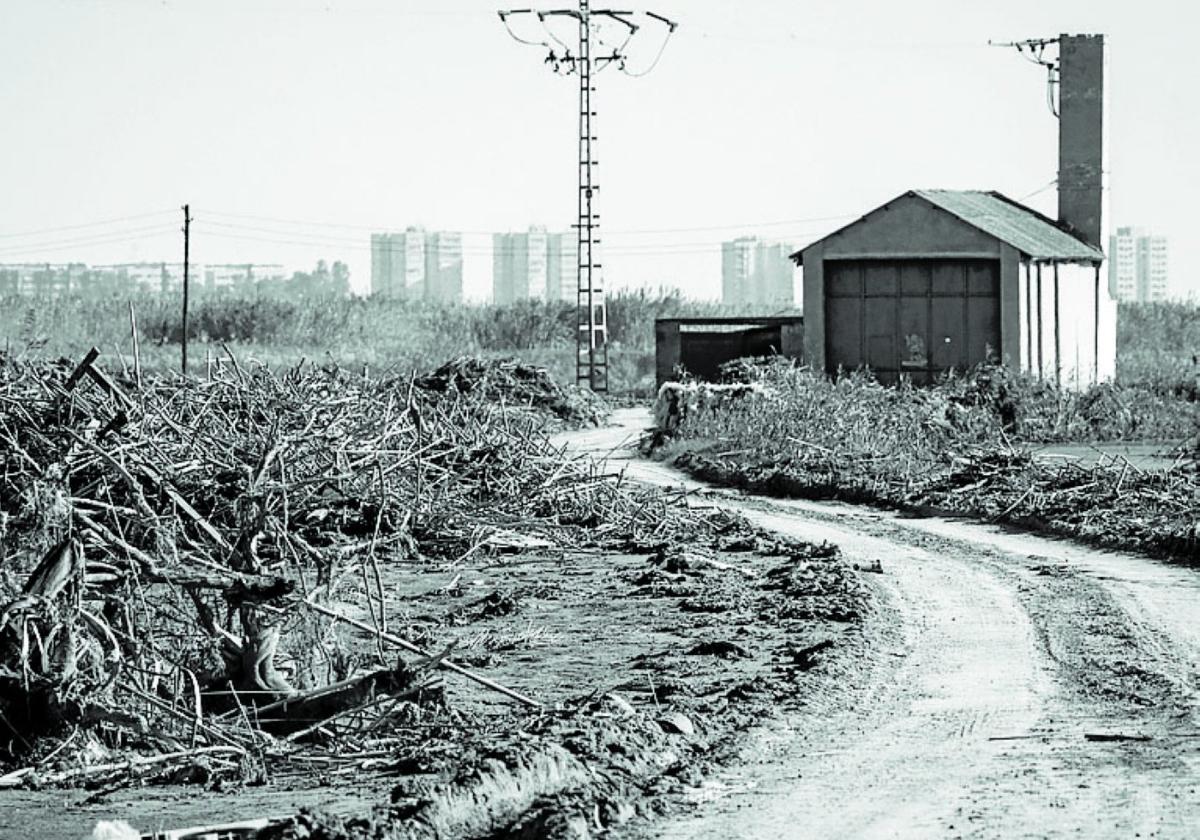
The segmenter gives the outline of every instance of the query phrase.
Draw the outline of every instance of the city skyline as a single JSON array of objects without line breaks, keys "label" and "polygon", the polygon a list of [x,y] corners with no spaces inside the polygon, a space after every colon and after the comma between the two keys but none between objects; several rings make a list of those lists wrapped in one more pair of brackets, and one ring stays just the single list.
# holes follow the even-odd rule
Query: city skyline
[{"label": "city skyline", "polygon": [[[26,296],[48,295],[152,292],[167,293],[180,291],[183,287],[184,267],[182,262],[148,261],[129,263],[101,264],[74,261],[65,263],[34,262],[14,263],[0,263],[0,294],[14,294]],[[292,276],[281,264],[249,263],[225,264],[206,264],[191,262],[188,268],[189,288],[200,290],[245,287],[261,282],[276,283],[285,281]]]},{"label": "city skyline", "polygon": [[[10,128],[0,179],[19,200],[0,208],[0,261],[178,261],[181,255],[179,204],[192,204],[192,250],[198,260],[219,263],[266,261],[301,268],[321,258],[349,263],[357,292],[367,290],[370,234],[392,218],[420,220],[430,229],[462,229],[465,257],[485,250],[492,231],[522,228],[532,218],[561,230],[573,220],[576,170],[572,88],[511,41],[488,3],[464,0],[450,8],[365,0],[281,4],[272,0],[106,4],[13,1],[0,12],[9,30],[26,32],[0,56],[0,108],[26,116]],[[1087,30],[1111,35],[1111,218],[1138,221],[1170,238],[1179,265],[1200,254],[1188,233],[1200,175],[1189,160],[1200,139],[1200,115],[1178,105],[1164,80],[1193,78],[1200,67],[1181,26],[1162,31],[1155,21],[1195,19],[1191,4],[1151,3],[1161,14],[1073,0],[1048,7],[1030,0],[965,6],[925,0],[910,8],[862,2],[801,20],[792,4],[764,0],[745,7],[671,0],[660,11],[681,23],[660,66],[645,81],[604,74],[598,82],[597,134],[605,184],[599,205],[606,277],[610,288],[673,286],[698,299],[720,296],[719,243],[743,235],[785,239],[801,247],[911,186],[998,190],[1053,217],[1054,119],[1045,105],[1045,73],[987,42]],[[928,114],[926,130],[881,141],[875,124],[899,124],[913,112]],[[492,278],[487,264],[464,271],[464,297],[486,299]],[[482,75],[448,58],[463,48],[490,68]],[[63,113],[95,130],[45,132]],[[1176,271],[1172,295],[1194,287],[1200,278]],[[777,107],[799,97],[802,108]]]}]

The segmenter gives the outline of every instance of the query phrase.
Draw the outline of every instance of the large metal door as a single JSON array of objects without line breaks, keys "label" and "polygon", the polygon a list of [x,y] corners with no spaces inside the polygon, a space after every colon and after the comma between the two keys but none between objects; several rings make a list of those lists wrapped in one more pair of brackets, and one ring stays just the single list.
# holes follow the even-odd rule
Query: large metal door
[{"label": "large metal door", "polygon": [[881,381],[891,382],[906,374],[915,382],[929,382],[939,373],[951,369],[962,370],[991,358],[1000,358],[999,264],[998,260],[927,260],[826,260],[825,265],[825,343],[827,372],[869,366]]}]

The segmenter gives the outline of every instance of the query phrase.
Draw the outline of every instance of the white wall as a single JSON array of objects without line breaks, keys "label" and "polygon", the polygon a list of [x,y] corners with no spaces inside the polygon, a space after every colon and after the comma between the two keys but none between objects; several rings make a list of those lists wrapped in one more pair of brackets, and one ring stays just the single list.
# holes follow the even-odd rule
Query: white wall
[{"label": "white wall", "polygon": [[1116,302],[1110,294],[1105,268],[1086,264],[1057,263],[1033,263],[1025,261],[1020,269],[1021,369],[1070,388],[1083,388],[1095,382],[1111,379],[1116,373]]}]

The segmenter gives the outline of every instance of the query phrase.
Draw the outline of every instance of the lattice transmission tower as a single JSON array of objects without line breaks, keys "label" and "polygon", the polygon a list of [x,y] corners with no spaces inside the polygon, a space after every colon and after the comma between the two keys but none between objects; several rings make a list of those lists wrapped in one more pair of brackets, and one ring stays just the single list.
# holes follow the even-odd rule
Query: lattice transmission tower
[{"label": "lattice transmission tower", "polygon": [[[546,62],[559,75],[577,74],[579,83],[577,218],[572,226],[577,232],[577,283],[576,383],[585,383],[596,392],[608,391],[608,327],[604,285],[599,259],[599,216],[594,208],[599,187],[595,175],[594,144],[596,140],[592,123],[596,113],[593,101],[595,75],[613,64],[630,76],[643,76],[656,66],[677,23],[650,11],[640,14],[664,31],[657,55],[643,69],[629,67],[627,48],[646,25],[637,23],[635,12],[592,8],[588,0],[578,0],[578,8],[545,10],[524,9],[501,11],[499,15],[510,35],[519,42],[548,49]],[[574,48],[555,33],[550,21],[564,16],[577,21],[578,39]],[[535,17],[543,37],[536,39],[522,36],[512,25],[521,16]],[[604,31],[605,27],[614,31],[617,35]]]}]

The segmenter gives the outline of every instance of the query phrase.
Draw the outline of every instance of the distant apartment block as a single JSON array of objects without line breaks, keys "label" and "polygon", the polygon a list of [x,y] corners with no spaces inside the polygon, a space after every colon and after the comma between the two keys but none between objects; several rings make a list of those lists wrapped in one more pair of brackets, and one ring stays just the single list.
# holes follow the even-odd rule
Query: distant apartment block
[{"label": "distant apartment block", "polygon": [[454,232],[427,232],[420,228],[412,227],[401,233],[380,233],[371,236],[371,293],[401,299],[426,299],[448,301],[461,301],[463,292],[463,255],[461,234]]},{"label": "distant apartment block", "polygon": [[543,227],[531,227],[526,233],[493,234],[493,299],[495,303],[504,304],[524,299],[537,299],[549,301],[567,300],[574,301],[578,266],[578,247],[576,233],[549,233]]},{"label": "distant apartment block", "polygon": [[0,264],[0,296],[13,295],[28,297],[57,297],[80,290],[85,284],[88,268],[85,264],[77,263],[66,264],[32,263]]},{"label": "distant apartment block", "polygon": [[754,237],[742,237],[722,244],[722,302],[728,304],[754,304],[774,306],[789,306],[794,302],[793,265],[787,256],[792,250],[789,246],[763,242]]},{"label": "distant apartment block", "polygon": [[248,287],[260,282],[283,282],[289,277],[281,264],[207,264],[203,266],[202,275],[204,288],[212,289],[242,287]]},{"label": "distant apartment block", "polygon": [[[149,292],[177,292],[183,288],[183,263],[153,262],[89,265],[81,263],[59,264],[18,264],[0,265],[0,294],[12,294],[34,297],[55,297],[64,295],[97,296],[125,295]],[[191,263],[188,270],[189,282],[193,289],[218,289],[245,286],[265,280],[282,281],[288,276],[281,264],[203,264]]]},{"label": "distant apartment block", "polygon": [[1117,299],[1123,301],[1150,302],[1164,300],[1168,297],[1168,246],[1166,237],[1151,235],[1138,228],[1130,227],[1118,227],[1116,235],[1109,237],[1109,279],[1110,289]]},{"label": "distant apartment block", "polygon": [[430,299],[446,302],[461,302],[463,298],[463,250],[461,233],[453,232],[436,232],[428,235],[425,246],[425,296]]}]

